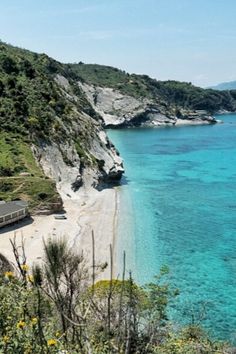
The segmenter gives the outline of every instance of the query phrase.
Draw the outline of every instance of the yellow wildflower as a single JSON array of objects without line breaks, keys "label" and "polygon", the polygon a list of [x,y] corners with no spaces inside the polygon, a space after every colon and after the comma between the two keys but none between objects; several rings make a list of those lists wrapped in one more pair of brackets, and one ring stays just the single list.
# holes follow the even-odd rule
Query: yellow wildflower
[{"label": "yellow wildflower", "polygon": [[14,277],[14,273],[11,271],[6,271],[8,272],[4,272],[6,273],[4,274],[6,278],[11,279]]},{"label": "yellow wildflower", "polygon": [[32,352],[32,346],[30,344],[26,347],[26,351],[25,349],[24,354],[31,354]]},{"label": "yellow wildflower", "polygon": [[29,275],[28,274],[27,279],[30,283],[33,283],[34,282],[34,278],[33,275]]},{"label": "yellow wildflower", "polygon": [[32,325],[36,325],[38,323],[38,319],[35,317],[31,319],[31,321]]},{"label": "yellow wildflower", "polygon": [[29,270],[29,266],[26,264],[22,264],[21,267],[22,270],[26,272]]},{"label": "yellow wildflower", "polygon": [[55,335],[57,338],[60,337],[61,333],[60,335],[60,332],[56,332]]},{"label": "yellow wildflower", "polygon": [[6,343],[10,342],[9,341],[9,338],[6,334],[3,338],[3,342]]},{"label": "yellow wildflower", "polygon": [[47,345],[50,346],[55,346],[57,342],[55,339],[50,339],[48,340],[47,341]]},{"label": "yellow wildflower", "polygon": [[26,325],[26,323],[25,322],[21,320],[21,322],[20,320],[17,324],[17,328],[19,329],[23,329]]}]

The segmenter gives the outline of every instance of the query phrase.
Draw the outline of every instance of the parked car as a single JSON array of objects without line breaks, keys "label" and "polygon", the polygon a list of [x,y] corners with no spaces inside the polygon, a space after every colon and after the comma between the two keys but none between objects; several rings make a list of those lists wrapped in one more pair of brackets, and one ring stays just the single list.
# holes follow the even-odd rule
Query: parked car
[{"label": "parked car", "polygon": [[63,220],[67,219],[67,216],[65,215],[60,215],[62,214],[58,215],[54,215],[54,218],[58,220]]}]

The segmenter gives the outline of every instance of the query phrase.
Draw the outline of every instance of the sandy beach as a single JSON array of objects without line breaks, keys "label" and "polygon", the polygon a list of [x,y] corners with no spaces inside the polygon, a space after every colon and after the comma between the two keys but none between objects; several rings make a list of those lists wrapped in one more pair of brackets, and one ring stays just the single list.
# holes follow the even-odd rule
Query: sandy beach
[{"label": "sandy beach", "polygon": [[[78,193],[76,198],[64,200],[64,208],[67,219],[63,220],[55,220],[54,215],[40,216],[33,216],[32,219],[26,219],[14,225],[0,229],[0,252],[8,259],[13,262],[14,258],[10,241],[15,236],[19,246],[22,238],[24,239],[27,262],[30,266],[35,262],[42,262],[44,246],[43,240],[47,241],[50,238],[56,238],[65,237],[68,241],[69,246],[78,252],[82,252],[88,260],[88,266],[91,267],[92,263],[92,231],[94,231],[96,265],[107,263],[110,264],[110,245],[112,245],[114,259],[113,264],[113,276],[117,277],[117,272],[115,256],[116,232],[117,215],[118,211],[118,192],[116,188],[110,188],[99,191],[91,188],[89,189],[82,188]],[[110,276],[110,269],[108,266],[97,278],[108,279]]]}]

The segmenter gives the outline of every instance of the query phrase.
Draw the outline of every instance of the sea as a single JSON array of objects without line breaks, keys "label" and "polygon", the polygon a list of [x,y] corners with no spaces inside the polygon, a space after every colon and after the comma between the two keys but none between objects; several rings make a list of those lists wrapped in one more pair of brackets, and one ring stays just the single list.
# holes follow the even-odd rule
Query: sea
[{"label": "sea", "polygon": [[192,323],[201,325],[212,337],[236,343],[236,114],[224,114],[216,117],[224,122],[223,124],[153,128],[135,128],[108,130],[108,135],[119,151],[124,161],[125,173],[120,188],[120,212],[118,222],[118,257],[121,265],[123,251],[126,251],[126,271],[130,270],[136,282],[141,285],[154,281],[163,266],[168,266],[169,270],[168,281],[171,287],[179,290],[179,295],[171,301],[168,310],[169,317],[173,324],[187,325]]}]

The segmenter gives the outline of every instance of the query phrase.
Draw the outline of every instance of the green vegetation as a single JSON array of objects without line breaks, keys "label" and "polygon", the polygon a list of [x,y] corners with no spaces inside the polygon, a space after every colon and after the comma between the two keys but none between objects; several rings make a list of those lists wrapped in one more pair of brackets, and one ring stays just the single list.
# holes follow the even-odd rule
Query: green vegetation
[{"label": "green vegetation", "polygon": [[[54,182],[45,178],[42,170],[36,163],[31,150],[32,144],[36,145],[56,143],[57,144],[66,139],[70,140],[71,137],[78,142],[77,146],[87,145],[88,137],[94,128],[90,125],[84,128],[85,122],[82,111],[96,116],[91,107],[80,91],[73,78],[75,74],[70,74],[69,68],[43,54],[38,54],[0,42],[0,173],[0,179],[1,187],[0,198],[6,200],[18,198],[23,198],[29,201],[31,210],[37,207],[54,208],[53,206],[61,204]],[[67,97],[62,86],[55,80],[56,74],[66,77],[69,83]],[[62,153],[65,161],[68,165],[72,163],[63,150]],[[78,153],[87,158],[87,153],[80,148]],[[87,164],[89,159],[84,159],[83,164]],[[85,128],[87,130],[86,135],[82,133]],[[78,128],[74,129],[75,122]],[[87,140],[83,143],[82,139]]]},{"label": "green vegetation", "polygon": [[25,134],[36,132],[43,136],[48,134],[56,115],[62,117],[65,111],[68,107],[68,102],[61,96],[56,84],[53,79],[53,75],[62,70],[62,66],[58,63],[45,55],[39,55],[1,43],[0,48],[0,118],[1,129],[4,129]]},{"label": "green vegetation", "polygon": [[173,81],[159,81],[151,78],[146,75],[129,74],[125,72],[112,67],[93,64],[81,64],[70,64],[69,67],[84,82],[104,87],[110,87],[121,92],[138,98],[141,97],[153,99],[163,106],[171,105],[177,108],[193,109],[198,110],[205,110],[211,113],[216,112],[221,109],[232,111],[236,111],[236,90],[218,92],[220,91],[209,89],[203,89],[195,86],[190,83]]},{"label": "green vegetation", "polygon": [[[82,114],[84,112],[96,118],[96,114],[76,84],[74,74],[64,65],[50,58],[44,54],[38,54],[11,46],[0,42],[0,120],[1,132],[13,133],[17,139],[25,142],[25,147],[33,142],[36,145],[43,141],[48,143],[61,141],[68,137],[68,139],[73,135],[76,140],[83,139],[82,131],[88,127],[84,127],[85,123]],[[17,156],[12,148],[11,161],[3,162],[6,165],[10,164],[13,171],[9,172],[15,175],[23,167]],[[65,93],[62,86],[55,80],[56,74],[66,77],[69,84],[67,92]],[[89,126],[86,136],[90,134],[95,127]],[[78,128],[75,131],[74,126],[75,121]],[[1,150],[6,148],[2,145],[0,145]],[[36,174],[31,168],[30,173]],[[29,164],[29,155],[26,162]],[[64,153],[65,160],[68,160],[65,154]],[[15,150],[19,150],[17,146]]]},{"label": "green vegetation", "polygon": [[[127,281],[123,275],[123,280],[100,281],[95,284],[95,273],[91,274],[84,258],[69,248],[64,240],[49,240],[45,247],[44,263],[29,268],[22,243],[20,248],[15,238],[12,243],[17,266],[14,272],[11,266],[7,267],[7,260],[3,259],[3,266],[0,270],[0,352],[10,354],[64,353],[123,354],[141,353],[152,354],[226,354],[232,353],[226,344],[210,340],[198,326],[192,324],[179,330],[174,330],[167,318],[166,311],[168,300],[176,296],[177,292],[168,285],[167,279],[168,273],[165,267],[155,281],[143,288],[135,284],[130,274]],[[93,270],[97,270],[101,267],[94,264]]]},{"label": "green vegetation", "polygon": [[84,148],[81,145],[80,141],[78,139],[75,143],[75,147],[78,154],[81,159],[86,160],[88,157],[86,153]]},{"label": "green vegetation", "polygon": [[7,201],[18,199],[22,199],[28,201],[30,210],[33,211],[42,206],[50,209],[61,205],[61,202],[56,190],[55,182],[46,178],[40,168],[36,163],[35,159],[29,145],[28,141],[23,139],[19,134],[15,134],[3,132],[0,136],[0,199]]},{"label": "green vegetation", "polygon": [[20,173],[24,172],[36,177],[43,177],[43,173],[39,167],[36,163],[35,159],[29,145],[29,141],[27,139],[23,140],[22,136],[16,134],[12,134],[4,132],[0,133],[0,177],[9,176],[19,176]]},{"label": "green vegetation", "polygon": [[29,208],[32,213],[41,209],[55,210],[61,207],[61,200],[56,190],[56,185],[54,181],[49,179],[37,177],[24,176],[26,177],[0,177],[0,200],[10,201],[11,200],[21,199],[27,201],[29,204]]},{"label": "green vegetation", "polygon": [[[49,73],[58,71],[56,62],[51,60],[46,55],[37,55],[28,51],[12,47],[0,42],[0,124],[1,128],[0,135],[0,198],[4,200],[9,200],[21,198],[29,202],[29,206],[31,211],[38,207],[42,207],[52,209],[56,204],[60,206],[61,202],[57,193],[55,183],[45,177],[40,167],[37,165],[31,149],[32,141],[36,144],[38,139],[47,139],[51,131],[52,123],[56,115],[62,114],[67,105],[65,101],[60,96],[52,77],[51,78]],[[56,103],[53,107],[49,104],[53,99]]]},{"label": "green vegetation", "polygon": [[99,162],[92,154],[87,151],[89,150],[83,147],[82,148],[81,142],[81,138],[79,141],[78,138],[75,142],[75,147],[78,154],[80,158],[82,165],[82,169],[86,163],[86,165],[95,166],[99,166]]},{"label": "green vegetation", "polygon": [[[44,54],[38,54],[22,49],[11,46],[0,41],[0,122],[1,128],[9,131],[18,132],[23,134],[32,136],[32,134],[38,137],[51,137],[55,131],[52,129],[62,121],[67,123],[75,118],[73,114],[74,108],[92,115],[96,115],[80,90],[75,80],[75,75],[67,66],[56,61]],[[61,75],[67,78],[70,85],[69,90],[72,98],[66,97],[63,93],[61,88],[55,80],[56,74]],[[77,99],[72,99],[74,94]]]}]

